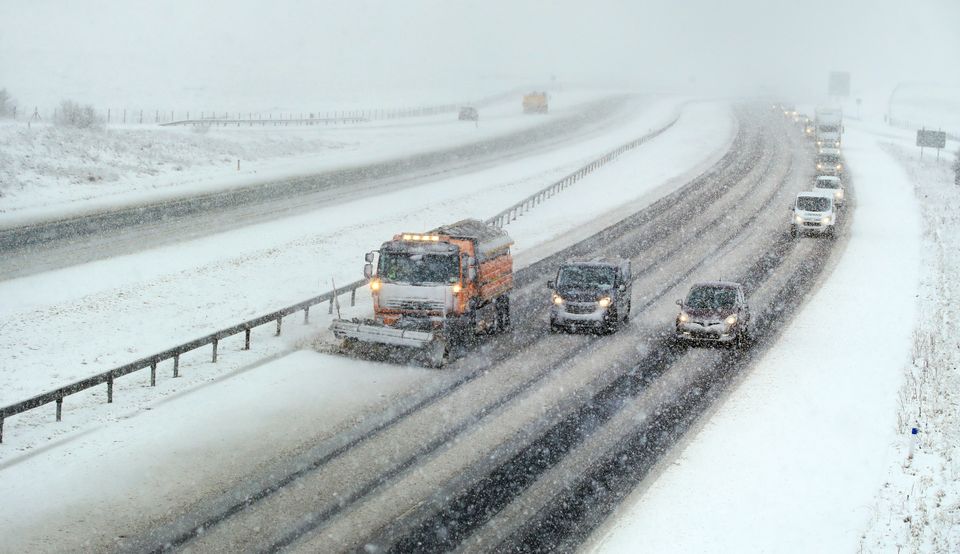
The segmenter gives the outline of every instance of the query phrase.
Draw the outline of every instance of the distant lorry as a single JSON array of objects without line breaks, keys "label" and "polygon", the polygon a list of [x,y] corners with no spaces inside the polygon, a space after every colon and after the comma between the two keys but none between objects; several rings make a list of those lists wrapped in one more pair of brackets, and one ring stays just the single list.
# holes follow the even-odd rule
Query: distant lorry
[{"label": "distant lorry", "polygon": [[548,100],[546,92],[531,92],[524,95],[522,103],[523,111],[525,113],[547,113],[548,109]]},{"label": "distant lorry", "polygon": [[401,233],[381,245],[379,250],[367,253],[364,274],[368,279],[374,306],[374,320],[335,320],[330,327],[336,337],[348,343],[374,343],[411,348],[420,353],[429,365],[440,367],[447,361],[451,347],[482,334],[506,331],[510,324],[509,293],[513,286],[513,265],[510,250],[513,241],[504,230],[474,219],[467,219],[423,233]]},{"label": "distant lorry", "polygon": [[815,127],[816,143],[819,148],[840,148],[842,140],[843,124],[842,111],[838,109],[826,108],[817,108],[815,112]]}]

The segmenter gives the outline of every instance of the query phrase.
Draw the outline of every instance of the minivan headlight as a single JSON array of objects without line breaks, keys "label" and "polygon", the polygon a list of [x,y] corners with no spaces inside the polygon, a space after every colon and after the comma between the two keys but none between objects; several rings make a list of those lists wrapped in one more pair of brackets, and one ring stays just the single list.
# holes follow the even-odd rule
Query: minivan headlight
[{"label": "minivan headlight", "polygon": [[681,323],[685,323],[689,321],[690,320],[690,316],[684,312],[682,310],[678,316],[678,321]]},{"label": "minivan headlight", "polygon": [[610,306],[611,302],[611,298],[609,297],[604,297],[598,300],[598,305],[603,308],[606,308]]},{"label": "minivan headlight", "polygon": [[736,323],[738,319],[737,315],[735,314],[731,314],[724,320],[727,325],[732,325]]},{"label": "minivan headlight", "polygon": [[564,303],[564,299],[559,295],[558,294],[554,294],[552,298],[553,303],[556,305],[561,305]]}]

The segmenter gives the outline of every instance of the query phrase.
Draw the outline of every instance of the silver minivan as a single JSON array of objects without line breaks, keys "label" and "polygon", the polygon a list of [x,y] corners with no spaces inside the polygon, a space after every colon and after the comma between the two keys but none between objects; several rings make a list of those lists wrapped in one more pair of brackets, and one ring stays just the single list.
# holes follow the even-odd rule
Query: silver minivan
[{"label": "silver minivan", "polygon": [[790,235],[795,238],[802,233],[817,234],[824,234],[832,238],[834,234],[835,226],[837,222],[837,213],[833,191],[821,191],[812,191],[802,192],[797,195],[794,203],[790,208],[791,212]]}]

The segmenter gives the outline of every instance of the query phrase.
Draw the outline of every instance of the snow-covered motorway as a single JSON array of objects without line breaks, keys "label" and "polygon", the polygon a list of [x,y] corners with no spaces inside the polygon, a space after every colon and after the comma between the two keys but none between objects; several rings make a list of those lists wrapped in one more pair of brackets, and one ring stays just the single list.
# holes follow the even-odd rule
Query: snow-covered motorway
[{"label": "snow-covered motorway", "polygon": [[[555,545],[578,540],[612,504],[608,498],[586,503],[582,519],[563,517],[569,527],[537,525],[551,520],[556,494],[563,490],[577,490],[580,478],[617,480],[620,448],[648,438],[647,430],[682,427],[730,377],[749,363],[751,357],[711,350],[675,352],[659,341],[674,312],[673,299],[682,295],[691,280],[721,277],[742,279],[752,291],[751,300],[761,331],[786,317],[825,260],[833,243],[784,239],[781,209],[808,178],[809,159],[803,145],[781,121],[748,111],[740,117],[740,132],[730,153],[700,178],[613,226],[522,270],[517,277],[517,326],[511,335],[490,341],[443,373],[418,380],[420,392],[408,391],[392,408],[366,413],[359,424],[318,441],[303,436],[299,447],[273,445],[278,456],[260,455],[255,472],[213,487],[199,485],[197,492],[154,503],[149,512],[113,516],[95,537],[85,536],[80,544],[144,549],[171,544],[206,550],[260,549],[287,546],[306,551],[352,548],[362,545],[449,548],[457,544],[486,550],[503,543]],[[630,255],[636,268],[634,319],[629,329],[610,337],[547,335],[542,319],[543,281],[564,258],[599,254]],[[649,463],[663,445],[652,449],[654,456],[638,457],[636,464]],[[511,486],[486,486],[506,477]],[[238,471],[236,459],[225,466],[226,472]],[[629,479],[643,476],[630,465]],[[440,520],[444,533],[435,533]]]}]

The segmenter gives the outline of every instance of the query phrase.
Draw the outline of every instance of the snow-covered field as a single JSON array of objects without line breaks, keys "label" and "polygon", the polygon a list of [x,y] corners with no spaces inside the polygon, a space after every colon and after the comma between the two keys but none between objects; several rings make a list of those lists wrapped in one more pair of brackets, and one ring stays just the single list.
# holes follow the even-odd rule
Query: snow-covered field
[{"label": "snow-covered field", "polygon": [[[960,238],[958,212],[960,194],[948,169],[951,156],[938,164],[928,157],[921,162],[911,134],[873,123],[848,124],[844,151],[854,183],[856,203],[849,239],[835,268],[770,350],[670,459],[594,535],[587,549],[596,552],[960,552],[960,409],[956,395],[959,344],[955,330]],[[911,429],[919,429],[918,439],[912,439]]]},{"label": "snow-covered field", "polygon": [[14,225],[63,215],[249,185],[396,158],[461,145],[497,137],[575,113],[586,103],[601,98],[605,93],[574,91],[552,95],[550,118],[522,114],[519,97],[482,108],[480,124],[458,121],[456,114],[335,126],[253,127],[161,127],[153,126],[113,127],[90,131],[48,124],[29,125],[23,121],[0,120],[0,226]]}]

